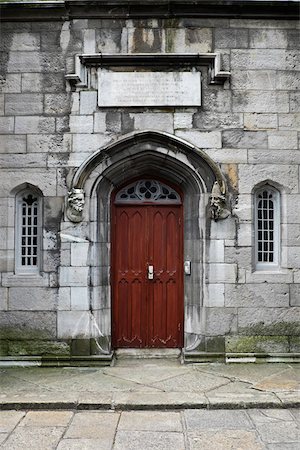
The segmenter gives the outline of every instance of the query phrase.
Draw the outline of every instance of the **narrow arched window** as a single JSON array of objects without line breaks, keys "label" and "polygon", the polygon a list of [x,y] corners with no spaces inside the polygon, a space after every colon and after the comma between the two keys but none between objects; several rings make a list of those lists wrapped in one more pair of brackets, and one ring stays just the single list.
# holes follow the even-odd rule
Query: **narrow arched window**
[{"label": "narrow arched window", "polygon": [[266,185],[255,192],[255,265],[257,270],[270,270],[280,266],[280,194],[276,189],[270,186]]},{"label": "narrow arched window", "polygon": [[26,190],[19,193],[16,198],[16,259],[16,273],[38,273],[40,269],[41,253],[41,229],[42,219],[41,196],[32,190]]}]

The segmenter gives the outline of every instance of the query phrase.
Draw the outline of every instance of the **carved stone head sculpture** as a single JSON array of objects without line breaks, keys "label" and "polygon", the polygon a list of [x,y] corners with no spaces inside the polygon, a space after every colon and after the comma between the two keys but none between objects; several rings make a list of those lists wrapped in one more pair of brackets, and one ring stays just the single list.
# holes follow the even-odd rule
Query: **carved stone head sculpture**
[{"label": "carved stone head sculpture", "polygon": [[85,198],[83,189],[79,189],[73,188],[68,192],[67,205],[66,213],[69,220],[73,222],[78,222],[82,221],[83,217],[83,211],[85,203]]},{"label": "carved stone head sculpture", "polygon": [[225,195],[222,194],[220,188],[219,183],[216,181],[213,186],[212,191],[210,198],[210,206],[211,216],[214,220],[218,220],[227,218],[230,214],[230,212],[227,207],[226,199]]}]

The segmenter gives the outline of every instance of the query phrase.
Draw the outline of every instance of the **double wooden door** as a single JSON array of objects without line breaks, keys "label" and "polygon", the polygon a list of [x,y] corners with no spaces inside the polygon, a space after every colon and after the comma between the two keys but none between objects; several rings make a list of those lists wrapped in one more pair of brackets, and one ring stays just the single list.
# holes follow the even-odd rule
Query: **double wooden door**
[{"label": "double wooden door", "polygon": [[114,348],[130,347],[135,348],[159,347],[172,348],[179,348],[183,346],[183,276],[182,205],[155,205],[115,205],[113,210],[112,273],[112,283],[113,305],[112,321],[113,343]]}]

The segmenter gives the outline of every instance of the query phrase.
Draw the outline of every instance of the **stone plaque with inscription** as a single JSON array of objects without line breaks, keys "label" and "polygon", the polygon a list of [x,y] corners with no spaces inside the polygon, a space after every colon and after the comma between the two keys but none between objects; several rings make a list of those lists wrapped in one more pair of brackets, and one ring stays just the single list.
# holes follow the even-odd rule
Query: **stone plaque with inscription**
[{"label": "stone plaque with inscription", "polygon": [[109,107],[154,106],[201,106],[201,73],[196,71],[190,72],[145,72],[119,72],[105,71],[99,69],[98,74],[98,103],[99,107]]}]

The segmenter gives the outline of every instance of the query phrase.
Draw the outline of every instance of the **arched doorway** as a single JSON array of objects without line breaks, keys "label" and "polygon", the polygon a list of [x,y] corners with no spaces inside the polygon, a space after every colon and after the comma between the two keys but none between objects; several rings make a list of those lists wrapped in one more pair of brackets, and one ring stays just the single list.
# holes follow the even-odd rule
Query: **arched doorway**
[{"label": "arched doorway", "polygon": [[183,343],[183,226],[182,195],[172,187],[159,180],[151,178],[142,178],[128,184],[114,192],[112,206],[112,269],[111,273],[112,293],[112,342],[113,348],[181,348]]},{"label": "arched doorway", "polygon": [[114,203],[115,195],[132,181],[147,179],[162,180],[167,186],[172,187],[184,198],[182,225],[183,254],[182,259],[191,265],[189,274],[185,273],[181,264],[184,304],[183,346],[184,352],[192,352],[201,347],[202,339],[205,334],[205,310],[204,301],[206,294],[207,264],[207,245],[210,239],[211,216],[208,207],[213,184],[217,181],[221,191],[225,195],[227,191],[226,183],[218,166],[202,150],[187,142],[174,136],[155,131],[144,131],[128,135],[100,149],[83,162],[74,175],[71,188],[84,192],[85,204],[80,225],[90,239],[89,260],[89,267],[91,333],[95,342],[95,354],[109,354],[116,346],[112,344],[113,329],[112,322],[113,314],[112,273],[113,254],[111,246],[111,240],[114,221],[112,203]]}]

